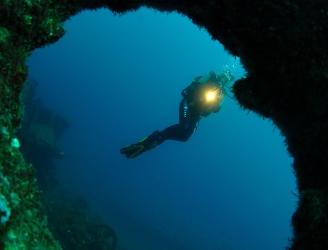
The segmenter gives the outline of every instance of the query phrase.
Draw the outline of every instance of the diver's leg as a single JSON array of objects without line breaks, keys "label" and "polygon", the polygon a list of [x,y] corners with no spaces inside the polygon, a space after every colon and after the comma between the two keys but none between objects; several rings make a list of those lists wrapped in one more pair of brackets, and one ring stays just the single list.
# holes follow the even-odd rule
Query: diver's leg
[{"label": "diver's leg", "polygon": [[138,156],[144,152],[152,149],[164,142],[166,140],[174,140],[184,142],[188,140],[192,134],[196,129],[200,119],[200,116],[196,116],[187,106],[184,99],[180,102],[179,111],[179,124],[176,124],[169,127],[160,132],[160,131],[156,130],[150,135],[138,142],[134,144],[129,145],[121,149],[120,152],[128,158],[134,158]]},{"label": "diver's leg", "polygon": [[157,130],[150,135],[146,137],[138,142],[134,144],[129,145],[121,149],[120,148],[120,153],[125,155],[128,158],[134,158],[140,155],[145,152],[154,148],[158,145],[162,143],[164,141],[160,141],[159,134],[161,133]]},{"label": "diver's leg", "polygon": [[160,132],[158,135],[160,138],[161,143],[166,140],[174,140],[184,142],[186,142],[195,131],[200,120],[200,116],[195,115],[188,107],[186,104],[186,100],[184,99],[180,102],[179,111],[179,124],[176,124],[169,127]]}]

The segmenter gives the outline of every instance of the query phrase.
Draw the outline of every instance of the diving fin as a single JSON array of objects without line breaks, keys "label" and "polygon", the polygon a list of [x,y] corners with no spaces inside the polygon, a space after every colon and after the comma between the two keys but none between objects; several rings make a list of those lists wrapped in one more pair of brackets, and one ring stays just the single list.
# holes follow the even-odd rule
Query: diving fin
[{"label": "diving fin", "polygon": [[158,145],[160,144],[158,140],[159,136],[158,137],[159,131],[157,130],[150,135],[146,137],[140,141],[135,144],[132,144],[125,147],[120,150],[120,153],[125,155],[128,159],[134,158],[140,155],[145,152],[154,148]]}]

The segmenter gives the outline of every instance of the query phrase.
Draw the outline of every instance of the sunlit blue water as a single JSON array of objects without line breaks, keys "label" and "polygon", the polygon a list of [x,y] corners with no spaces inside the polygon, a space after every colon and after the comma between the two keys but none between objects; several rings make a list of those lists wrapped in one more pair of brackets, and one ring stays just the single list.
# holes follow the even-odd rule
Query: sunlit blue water
[{"label": "sunlit blue water", "polygon": [[180,92],[197,76],[205,74],[212,70],[218,72],[226,65],[234,67],[237,80],[245,74],[241,66],[226,53],[218,42],[212,41],[206,31],[201,30],[185,17],[175,14],[156,13],[152,10],[144,9],[136,12],[119,17],[106,10],[94,12],[85,12],[73,18],[64,25],[68,33],[56,44],[34,52],[29,60],[30,76],[40,82],[37,95],[42,98],[45,105],[69,116],[73,123],[61,139],[58,147],[64,151],[66,156],[63,160],[57,162],[59,178],[62,186],[86,197],[93,208],[118,234],[121,249],[136,250],[216,250],[220,249],[239,250],[266,250],[281,249],[286,246],[291,235],[290,219],[295,208],[295,198],[290,191],[295,191],[295,181],[291,166],[292,160],[288,155],[279,132],[269,121],[241,110],[235,101],[227,98],[220,112],[202,119],[196,132],[187,143],[167,141],[159,147],[132,160],[128,160],[118,152],[120,148],[143,138],[157,129],[161,130],[178,122],[178,106],[181,99]]}]

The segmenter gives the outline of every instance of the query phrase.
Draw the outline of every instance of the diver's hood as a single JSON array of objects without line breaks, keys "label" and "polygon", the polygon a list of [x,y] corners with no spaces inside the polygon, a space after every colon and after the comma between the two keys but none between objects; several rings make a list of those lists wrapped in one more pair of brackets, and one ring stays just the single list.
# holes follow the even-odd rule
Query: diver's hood
[{"label": "diver's hood", "polygon": [[232,74],[229,72],[221,72],[218,76],[218,82],[219,80],[220,84],[225,85],[231,84],[229,83],[232,82],[234,78]]}]

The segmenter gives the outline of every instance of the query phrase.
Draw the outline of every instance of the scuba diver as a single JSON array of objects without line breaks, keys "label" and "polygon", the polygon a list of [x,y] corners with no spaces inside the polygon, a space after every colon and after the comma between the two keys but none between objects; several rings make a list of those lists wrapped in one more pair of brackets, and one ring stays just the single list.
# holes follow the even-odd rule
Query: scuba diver
[{"label": "scuba diver", "polygon": [[179,110],[179,123],[168,127],[162,131],[157,130],[137,143],[129,145],[121,149],[120,153],[125,155],[128,158],[134,158],[149,150],[150,150],[161,144],[166,140],[172,140],[186,142],[196,130],[201,118],[209,116],[212,112],[215,113],[219,112],[224,98],[226,94],[225,89],[235,78],[229,70],[225,70],[218,75],[212,71],[210,73],[203,76],[196,77],[192,83],[186,88],[182,90],[181,94],[183,98],[180,103]]}]

